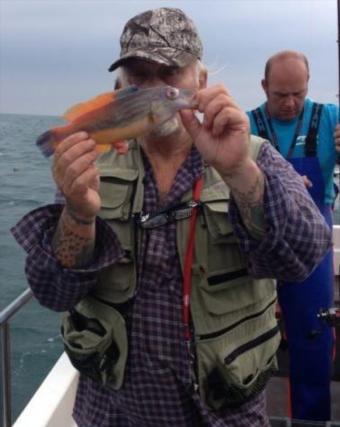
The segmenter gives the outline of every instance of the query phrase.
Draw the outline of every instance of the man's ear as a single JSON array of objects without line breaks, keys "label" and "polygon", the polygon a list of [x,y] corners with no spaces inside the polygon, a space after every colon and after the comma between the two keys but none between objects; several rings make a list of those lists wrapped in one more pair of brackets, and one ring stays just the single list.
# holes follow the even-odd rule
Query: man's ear
[{"label": "man's ear", "polygon": [[267,86],[267,81],[264,79],[262,79],[261,82],[262,87],[265,92],[267,93],[268,85]]},{"label": "man's ear", "polygon": [[208,78],[207,74],[207,70],[205,68],[201,68],[199,74],[199,89],[203,89],[207,87],[207,78]]}]

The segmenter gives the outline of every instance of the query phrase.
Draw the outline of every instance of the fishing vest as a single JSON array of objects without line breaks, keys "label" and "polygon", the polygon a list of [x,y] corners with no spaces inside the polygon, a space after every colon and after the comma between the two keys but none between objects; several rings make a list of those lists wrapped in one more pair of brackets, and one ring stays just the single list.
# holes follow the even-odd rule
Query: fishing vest
[{"label": "fishing vest", "polygon": [[[206,167],[204,174],[204,184],[201,194],[202,209],[197,219],[194,258],[192,268],[192,287],[190,301],[190,308],[193,327],[193,347],[196,368],[194,374],[197,389],[202,399],[212,408],[218,409],[225,405],[238,406],[262,390],[276,365],[276,353],[280,340],[280,336],[275,316],[276,293],[274,279],[253,279],[248,272],[246,261],[241,252],[228,217],[228,209],[230,197],[229,189],[213,167]],[[122,387],[128,348],[128,343],[124,317],[124,306],[133,300],[136,289],[136,249],[139,245],[142,230],[136,225],[135,216],[141,212],[143,204],[143,185],[144,171],[140,148],[134,143],[125,157],[112,152],[103,155],[98,162],[101,177],[100,192],[102,206],[99,216],[106,220],[117,236],[124,251],[124,258],[100,272],[97,285],[93,293],[86,297],[69,312],[63,316],[62,331],[66,350],[74,366],[84,374],[114,389]],[[177,249],[182,269],[186,251],[188,231],[190,219],[177,221]],[[263,140],[253,136],[250,144],[252,157],[256,158]],[[191,189],[182,198],[183,202],[190,201],[193,195]]]}]

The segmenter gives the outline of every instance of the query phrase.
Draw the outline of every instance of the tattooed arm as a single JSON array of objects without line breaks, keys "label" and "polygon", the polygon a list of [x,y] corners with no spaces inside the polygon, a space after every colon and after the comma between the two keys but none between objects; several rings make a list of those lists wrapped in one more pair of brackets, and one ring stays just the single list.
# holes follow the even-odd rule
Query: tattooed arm
[{"label": "tattooed arm", "polygon": [[331,245],[331,233],[318,209],[313,202],[305,187],[302,179],[288,162],[268,143],[263,143],[257,157],[256,162],[264,177],[264,190],[263,199],[258,206],[263,213],[265,232],[260,240],[253,233],[254,228],[246,227],[244,211],[240,206],[240,200],[237,195],[232,198],[229,208],[229,217],[233,225],[233,230],[237,237],[241,251],[246,255],[248,268],[254,277],[274,277],[278,279],[287,281],[304,280],[323,257]]},{"label": "tattooed arm", "polygon": [[95,243],[95,220],[85,220],[78,217],[67,204],[61,215],[52,243],[52,247],[56,257],[63,266],[69,268],[80,268],[90,262],[93,254]]},{"label": "tattooed arm", "polygon": [[97,154],[95,148],[95,143],[85,132],[78,132],[61,141],[56,150],[53,162],[53,176],[57,186],[63,194],[66,204],[59,221],[52,245],[55,256],[64,267],[73,268],[83,267],[91,261],[95,242],[95,220],[101,204],[99,193],[99,174],[94,164]]},{"label": "tattooed arm", "polygon": [[235,201],[238,208],[244,224],[255,238],[261,239],[265,232],[265,225],[263,201],[264,197],[264,177],[262,172],[254,161],[250,161],[246,168],[245,167],[239,175],[222,175],[222,177],[230,188]]}]

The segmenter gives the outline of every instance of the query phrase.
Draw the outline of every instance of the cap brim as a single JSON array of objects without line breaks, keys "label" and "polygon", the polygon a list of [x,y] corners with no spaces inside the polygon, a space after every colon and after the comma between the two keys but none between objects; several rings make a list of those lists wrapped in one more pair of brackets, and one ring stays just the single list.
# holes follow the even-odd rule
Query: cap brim
[{"label": "cap brim", "polygon": [[135,58],[138,59],[142,59],[146,61],[153,62],[167,66],[171,66],[184,67],[188,65],[198,58],[194,57],[191,53],[183,51],[178,50],[173,48],[168,47],[166,48],[161,48],[150,50],[142,49],[144,50],[139,50],[131,51],[123,55],[109,67],[108,71],[111,72],[124,64],[127,60]]}]

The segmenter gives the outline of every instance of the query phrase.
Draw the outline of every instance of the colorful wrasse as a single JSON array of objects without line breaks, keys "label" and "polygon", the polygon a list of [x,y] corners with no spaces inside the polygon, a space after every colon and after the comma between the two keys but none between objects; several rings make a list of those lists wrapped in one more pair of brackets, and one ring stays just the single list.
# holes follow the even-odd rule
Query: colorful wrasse
[{"label": "colorful wrasse", "polygon": [[73,133],[80,131],[86,131],[96,142],[98,152],[110,151],[115,145],[121,145],[122,141],[142,136],[173,117],[180,109],[196,107],[194,99],[194,92],[188,89],[179,89],[169,86],[163,86],[139,89],[135,86],[131,86],[124,89],[100,95],[86,102],[75,105],[65,113],[64,118],[71,122],[67,125],[54,128],[42,134],[37,140],[37,144],[45,156],[52,155],[58,143]]}]

